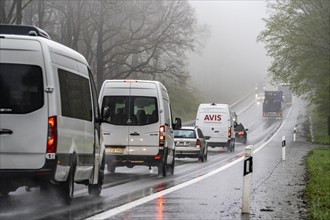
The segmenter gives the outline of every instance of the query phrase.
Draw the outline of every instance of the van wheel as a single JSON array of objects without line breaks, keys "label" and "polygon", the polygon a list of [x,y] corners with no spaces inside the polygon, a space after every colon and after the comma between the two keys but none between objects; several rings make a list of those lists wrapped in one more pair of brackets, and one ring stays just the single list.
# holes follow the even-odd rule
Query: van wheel
[{"label": "van wheel", "polygon": [[[100,169],[99,170],[98,179],[98,183],[96,184],[90,184],[88,185],[88,189],[89,195],[96,197],[97,197],[101,194],[103,182],[104,182],[104,173],[105,163],[104,156],[103,157]],[[104,155],[106,154],[102,154]]]},{"label": "van wheel", "polygon": [[161,176],[166,177],[167,173],[167,153],[164,153],[163,159],[162,160],[158,167],[158,175]]},{"label": "van wheel", "polygon": [[205,160],[204,153],[200,156],[199,160],[202,162],[206,161]]},{"label": "van wheel", "polygon": [[68,176],[67,180],[59,185],[59,195],[62,201],[67,204],[71,204],[73,198],[74,190],[74,176],[75,174],[77,161],[76,160],[76,156],[77,155],[73,154],[71,162],[70,170]]},{"label": "van wheel", "polygon": [[108,163],[107,166],[107,171],[112,174],[114,174],[116,169],[116,166],[111,164],[112,163]]},{"label": "van wheel", "polygon": [[173,160],[171,165],[170,170],[171,175],[174,175],[175,163],[175,151],[173,151]]}]

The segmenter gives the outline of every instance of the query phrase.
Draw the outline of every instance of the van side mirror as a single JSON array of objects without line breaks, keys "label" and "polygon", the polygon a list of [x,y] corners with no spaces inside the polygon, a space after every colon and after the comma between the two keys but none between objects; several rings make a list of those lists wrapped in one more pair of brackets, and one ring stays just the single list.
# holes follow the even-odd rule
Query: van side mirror
[{"label": "van side mirror", "polygon": [[173,127],[175,128],[173,129],[181,129],[182,125],[182,123],[181,118],[175,118],[175,123]]},{"label": "van side mirror", "polygon": [[208,140],[212,137],[210,136],[204,136],[205,141],[206,140]]},{"label": "van side mirror", "polygon": [[102,121],[107,121],[107,120],[110,116],[110,108],[107,106],[105,106],[102,110]]}]

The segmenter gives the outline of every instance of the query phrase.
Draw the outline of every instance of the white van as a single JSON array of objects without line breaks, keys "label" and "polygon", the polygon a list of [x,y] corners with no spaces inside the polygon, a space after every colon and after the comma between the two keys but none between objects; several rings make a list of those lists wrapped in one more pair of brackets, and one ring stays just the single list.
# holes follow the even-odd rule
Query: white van
[{"label": "white van", "polygon": [[207,145],[210,147],[226,147],[229,152],[234,151],[235,145],[235,137],[234,126],[233,113],[232,113],[229,105],[225,104],[207,103],[209,104],[200,104],[198,110],[196,120],[196,124],[202,131],[205,136],[209,136],[209,140],[207,140]]},{"label": "white van", "polygon": [[99,113],[96,90],[88,64],[83,56],[77,52],[65,46],[44,37],[38,36],[39,29],[32,26],[0,26],[1,31],[12,30],[16,33],[35,36],[28,36],[16,35],[9,31],[10,34],[0,34],[0,166],[0,193],[4,196],[22,186],[28,188],[40,186],[40,192],[48,192],[53,188],[59,193],[64,202],[71,203],[74,190],[74,182],[88,185],[90,195],[98,196],[102,190],[104,165],[103,154],[99,139]]},{"label": "white van", "polygon": [[172,175],[174,173],[175,157],[175,149],[173,131],[174,127],[181,127],[181,119],[176,119],[177,123],[173,125],[171,112],[170,101],[167,91],[164,85],[157,81],[131,80],[106,80],[102,86],[99,97],[99,104],[102,110],[101,137],[101,144],[105,146],[106,162],[108,171],[114,173],[117,166],[126,166],[131,168],[137,165],[154,166],[158,167],[158,175],[166,176],[167,170],[170,169]]}]

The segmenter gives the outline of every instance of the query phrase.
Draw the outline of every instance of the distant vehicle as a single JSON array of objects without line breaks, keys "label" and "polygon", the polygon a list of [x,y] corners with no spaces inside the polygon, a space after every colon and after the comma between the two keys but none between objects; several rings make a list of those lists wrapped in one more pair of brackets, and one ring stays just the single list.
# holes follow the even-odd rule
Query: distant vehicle
[{"label": "distant vehicle", "polygon": [[[4,30],[9,31],[15,29],[16,33],[6,34],[0,33],[0,157],[0,194],[5,195],[24,185],[28,191],[30,187],[40,187],[41,193],[46,193],[53,188],[57,191],[63,201],[69,204],[72,200],[74,192],[74,183],[87,184],[89,194],[97,196],[101,193],[104,172],[103,150],[100,145],[99,138],[99,110],[96,91],[93,78],[86,59],[79,53],[65,46],[48,39],[48,35],[43,31],[32,26],[22,26],[16,25],[11,27],[7,26],[3,29],[0,25],[0,32]],[[21,32],[29,34],[17,36]]]},{"label": "distant vehicle", "polygon": [[244,127],[242,123],[240,123],[236,125],[234,131],[235,129],[235,136],[236,142],[239,142],[245,144],[247,143],[247,133],[248,129]]},{"label": "distant vehicle", "polygon": [[116,167],[121,166],[125,166],[132,168],[137,165],[144,165],[150,168],[154,166],[158,167],[158,174],[165,177],[168,169],[173,175],[175,163],[175,148],[173,130],[181,128],[181,121],[178,117],[173,124],[169,97],[168,93],[164,85],[157,81],[133,80],[105,80],[102,86],[99,97],[99,104],[102,108],[101,139],[101,143],[105,148],[107,169],[111,173],[115,172]]},{"label": "distant vehicle", "polygon": [[261,92],[257,94],[256,93],[256,98],[257,102],[263,102],[265,98],[265,92]]},{"label": "distant vehicle", "polygon": [[207,103],[209,104],[200,104],[198,110],[196,120],[196,124],[202,131],[205,136],[209,136],[211,138],[207,142],[208,147],[226,147],[229,152],[234,151],[235,145],[235,137],[234,126],[233,113],[231,110],[229,105],[225,104]]},{"label": "distant vehicle", "polygon": [[281,119],[283,115],[284,105],[284,101],[283,92],[281,91],[265,91],[265,98],[263,104],[263,117],[271,119]]},{"label": "distant vehicle", "polygon": [[264,93],[264,92],[266,88],[264,83],[260,81],[260,82],[257,83],[255,87],[255,91],[256,97],[258,93],[259,94]]},{"label": "distant vehicle", "polygon": [[282,84],[278,85],[278,91],[282,91],[283,93],[283,95],[285,99],[285,104],[288,105],[292,105],[292,93],[290,89],[290,85],[288,84]]},{"label": "distant vehicle", "polygon": [[196,127],[182,127],[181,129],[175,130],[174,131],[174,141],[176,146],[175,153],[176,157],[179,158],[183,158],[187,157],[192,158],[197,158],[202,162],[206,161],[207,160],[208,150],[206,140],[209,138],[204,136],[202,132],[199,128],[195,126]]}]

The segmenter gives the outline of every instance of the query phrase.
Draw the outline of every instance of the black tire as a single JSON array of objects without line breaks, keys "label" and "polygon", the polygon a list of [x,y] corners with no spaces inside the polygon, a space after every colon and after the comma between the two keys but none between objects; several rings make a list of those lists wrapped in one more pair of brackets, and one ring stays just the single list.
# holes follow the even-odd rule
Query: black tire
[{"label": "black tire", "polygon": [[98,176],[98,183],[96,184],[90,184],[88,185],[88,189],[89,195],[94,196],[92,197],[97,197],[101,194],[102,188],[104,181],[104,174],[105,162],[104,158],[105,154],[102,155],[104,155],[102,160],[101,165]]},{"label": "black tire", "polygon": [[107,171],[112,174],[114,174],[116,169],[116,166],[111,164],[112,163],[108,163],[107,166]]},{"label": "black tire", "polygon": [[232,152],[232,145],[230,140],[227,144],[227,152]]},{"label": "black tire", "polygon": [[170,169],[170,174],[173,175],[174,175],[175,165],[175,150],[173,150],[173,159]]},{"label": "black tire", "polygon": [[205,162],[205,158],[204,153],[203,151],[199,159],[201,162]]},{"label": "black tire", "polygon": [[166,177],[167,173],[167,152],[165,152],[163,156],[163,158],[158,167],[158,175],[161,176]]},{"label": "black tire", "polygon": [[62,183],[59,184],[59,195],[61,200],[65,203],[69,205],[72,201],[74,192],[74,176],[75,174],[77,161],[76,156],[74,153],[71,160],[71,164],[69,173],[66,181]]}]

